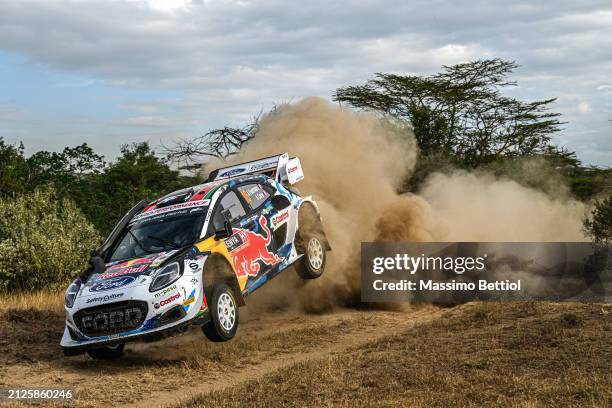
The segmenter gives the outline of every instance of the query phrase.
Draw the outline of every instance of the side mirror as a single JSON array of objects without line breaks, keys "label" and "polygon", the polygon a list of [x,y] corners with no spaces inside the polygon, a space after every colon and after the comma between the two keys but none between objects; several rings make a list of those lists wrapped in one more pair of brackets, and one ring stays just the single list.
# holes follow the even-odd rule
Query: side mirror
[{"label": "side mirror", "polygon": [[224,223],[224,228],[215,232],[215,239],[218,240],[227,238],[233,235],[233,229],[231,223],[231,222],[226,220]]}]

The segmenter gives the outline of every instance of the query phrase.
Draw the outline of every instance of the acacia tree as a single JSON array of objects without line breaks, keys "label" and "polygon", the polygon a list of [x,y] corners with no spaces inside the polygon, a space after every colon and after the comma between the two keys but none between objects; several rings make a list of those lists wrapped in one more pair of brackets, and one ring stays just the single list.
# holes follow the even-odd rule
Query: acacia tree
[{"label": "acacia tree", "polygon": [[441,153],[455,156],[465,165],[473,167],[493,161],[500,157],[514,157],[545,153],[555,149],[551,142],[551,136],[560,130],[562,123],[557,119],[559,114],[548,111],[555,98],[531,102],[524,102],[501,94],[501,88],[517,85],[506,78],[518,66],[515,62],[498,59],[488,59],[450,66],[444,66],[442,72],[431,76],[400,75],[379,73],[363,85],[338,88],[333,97],[336,101],[344,102],[354,107],[378,112],[407,120],[412,126],[421,151],[424,155]]},{"label": "acacia tree", "polygon": [[195,171],[199,171],[202,165],[206,160],[211,158],[224,159],[237,153],[244,144],[254,137],[259,127],[259,119],[260,115],[254,117],[251,123],[241,128],[225,127],[211,130],[202,135],[190,140],[185,139],[181,140],[171,147],[164,146],[164,152],[166,157],[170,160],[178,164],[180,169]]}]

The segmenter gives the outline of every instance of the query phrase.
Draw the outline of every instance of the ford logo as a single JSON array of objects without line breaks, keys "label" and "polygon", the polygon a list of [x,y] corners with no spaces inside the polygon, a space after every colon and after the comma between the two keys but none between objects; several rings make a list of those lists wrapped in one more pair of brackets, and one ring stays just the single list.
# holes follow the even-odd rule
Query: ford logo
[{"label": "ford logo", "polygon": [[241,168],[236,168],[238,169],[233,169],[225,172],[219,175],[218,177],[227,177],[241,173],[245,171],[247,169]]},{"label": "ford logo", "polygon": [[119,277],[110,279],[99,283],[92,286],[90,290],[92,292],[99,292],[114,289],[125,286],[135,281],[136,278],[133,276],[127,276],[123,277]]}]

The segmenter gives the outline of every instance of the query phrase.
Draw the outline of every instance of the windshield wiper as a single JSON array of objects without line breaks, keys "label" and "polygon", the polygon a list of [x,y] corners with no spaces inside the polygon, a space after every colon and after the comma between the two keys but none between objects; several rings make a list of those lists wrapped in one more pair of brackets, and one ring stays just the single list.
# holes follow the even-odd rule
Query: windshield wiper
[{"label": "windshield wiper", "polygon": [[154,252],[144,247],[143,245],[137,237],[128,229],[127,231],[132,237],[137,245],[143,250],[148,253],[154,253]]},{"label": "windshield wiper", "polygon": [[158,237],[153,235],[149,235],[146,237],[163,243],[170,246],[174,249],[177,249],[183,247],[180,244],[168,239],[162,237]]}]

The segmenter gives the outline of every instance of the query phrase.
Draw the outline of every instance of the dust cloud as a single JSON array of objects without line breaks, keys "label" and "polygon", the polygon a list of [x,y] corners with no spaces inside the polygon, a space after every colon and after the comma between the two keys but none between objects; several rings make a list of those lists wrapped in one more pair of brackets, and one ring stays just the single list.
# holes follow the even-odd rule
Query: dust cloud
[{"label": "dust cloud", "polygon": [[319,98],[307,98],[299,102],[284,105],[262,118],[257,135],[235,156],[225,163],[210,163],[205,167],[210,169],[285,152],[300,158],[306,178],[296,186],[304,195],[313,195],[321,210],[324,228],[333,249],[327,259],[326,271],[320,279],[304,283],[295,278],[276,279],[268,290],[273,293],[254,303],[269,302],[264,307],[281,307],[298,299],[299,307],[308,312],[323,312],[338,306],[358,306],[360,293],[360,243],[370,241],[392,242],[465,241],[580,241],[585,239],[581,231],[582,205],[568,197],[552,197],[509,180],[500,180],[490,175],[459,172],[432,175],[418,194],[397,194],[399,186],[411,173],[417,161],[418,151],[413,134],[407,129],[368,113],[359,113],[333,105]]}]

